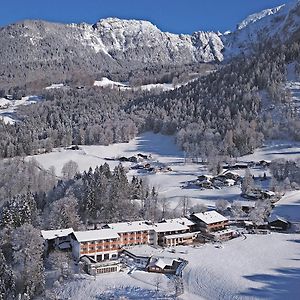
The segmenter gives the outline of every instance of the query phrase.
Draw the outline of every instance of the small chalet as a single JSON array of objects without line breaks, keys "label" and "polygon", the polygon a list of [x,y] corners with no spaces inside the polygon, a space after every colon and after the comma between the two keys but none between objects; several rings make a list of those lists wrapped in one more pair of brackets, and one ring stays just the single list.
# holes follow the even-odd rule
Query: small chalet
[{"label": "small chalet", "polygon": [[221,175],[219,176],[223,176],[227,179],[236,180],[234,181],[239,181],[241,178],[239,174],[231,171],[226,171]]},{"label": "small chalet", "polygon": [[183,262],[181,259],[165,258],[153,257],[150,262],[147,268],[148,270],[148,272],[160,273],[167,274],[176,274],[176,272],[179,267],[182,263]]},{"label": "small chalet", "polygon": [[163,245],[170,246],[185,245],[189,245],[193,243],[194,243],[198,236],[199,232],[188,232],[186,233],[177,234],[169,235],[165,235],[163,238]]},{"label": "small chalet", "polygon": [[213,232],[210,233],[211,238],[215,241],[224,241],[232,239],[238,236],[238,234],[235,230],[231,229],[224,229],[219,231]]},{"label": "small chalet", "polygon": [[45,250],[46,252],[50,250],[51,249],[58,249],[62,250],[71,248],[71,234],[74,232],[72,228],[66,228],[68,229],[50,230],[41,230],[41,234],[44,240],[45,240],[44,245],[45,243]]},{"label": "small chalet", "polygon": [[219,213],[215,211],[206,211],[208,212],[198,213],[193,213],[191,216],[191,220],[195,222],[198,226],[196,227],[200,230],[205,231],[216,231],[225,229],[225,227],[229,225],[229,220],[225,217]]},{"label": "small chalet", "polygon": [[291,227],[291,223],[284,218],[276,215],[272,216],[268,219],[268,224],[270,229],[272,230],[281,231],[285,231],[289,229]]}]

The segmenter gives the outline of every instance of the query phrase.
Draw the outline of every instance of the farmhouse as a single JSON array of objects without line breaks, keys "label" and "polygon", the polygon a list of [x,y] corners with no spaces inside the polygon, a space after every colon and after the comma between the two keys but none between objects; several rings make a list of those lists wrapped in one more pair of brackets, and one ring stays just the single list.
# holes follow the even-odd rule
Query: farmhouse
[{"label": "farmhouse", "polygon": [[192,221],[193,221],[197,224],[197,228],[200,230],[205,231],[216,231],[225,229],[226,225],[227,227],[229,223],[229,221],[227,218],[215,211],[206,211],[208,212],[198,213],[193,213],[191,216]]},{"label": "farmhouse", "polygon": [[113,230],[109,229],[100,229],[102,230],[79,231],[72,233],[71,236],[72,252],[74,259],[79,260],[81,256],[86,256],[93,259],[94,261],[98,262],[106,260],[114,259],[118,258],[118,253],[120,246],[119,236],[117,232]]},{"label": "farmhouse", "polygon": [[70,248],[71,246],[71,240],[70,235],[74,232],[72,228],[66,228],[68,229],[52,230],[42,230],[41,233],[42,236],[45,241],[44,243],[45,245],[45,251],[49,251],[48,250],[57,248],[61,250]]},{"label": "farmhouse", "polygon": [[237,206],[241,208],[244,212],[248,213],[255,208],[256,202],[254,201],[236,200],[235,202],[234,200],[231,206],[232,207]]},{"label": "farmhouse", "polygon": [[285,218],[275,215],[269,217],[268,222],[269,228],[274,230],[281,231],[285,231],[290,228],[291,225],[289,221],[288,222]]}]

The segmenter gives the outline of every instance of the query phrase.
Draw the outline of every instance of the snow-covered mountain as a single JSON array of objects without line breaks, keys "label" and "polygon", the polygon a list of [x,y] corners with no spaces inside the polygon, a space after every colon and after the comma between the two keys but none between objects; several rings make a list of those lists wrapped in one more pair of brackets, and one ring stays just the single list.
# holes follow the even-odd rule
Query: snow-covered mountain
[{"label": "snow-covered mountain", "polygon": [[225,57],[231,57],[242,52],[247,52],[252,49],[255,44],[260,43],[266,40],[273,39],[283,42],[296,38],[300,31],[300,1],[299,0],[271,9],[263,10],[262,12],[251,15],[248,17],[237,26],[237,30],[227,35],[222,35],[222,40],[226,49],[225,53]]},{"label": "snow-covered mountain", "polygon": [[283,5],[277,7],[269,9],[266,9],[260,12],[249,15],[249,16],[237,25],[237,29],[240,30],[246,27],[250,24],[254,23],[261,19],[266,17],[267,16],[272,15],[276,13],[282,8],[285,6]]},{"label": "snow-covered mountain", "polygon": [[234,32],[222,35],[218,33],[201,31],[188,35],[163,32],[154,25],[147,21],[133,20],[122,20],[115,18],[103,19],[93,25],[84,23],[80,24],[62,24],[39,21],[26,21],[0,28],[0,41],[1,45],[0,58],[1,75],[0,80],[0,86],[9,86],[44,80],[48,82],[62,82],[70,78],[70,74],[86,74],[108,76],[112,74],[131,74],[137,70],[148,68],[159,69],[170,66],[180,66],[205,62],[218,62],[242,53],[250,53],[256,44],[272,38],[285,42],[290,39],[299,37],[300,13],[300,0],[251,15],[239,24]]},{"label": "snow-covered mountain", "polygon": [[218,34],[213,32],[197,32],[191,35],[180,35],[163,32],[148,21],[128,20],[122,20],[115,18],[101,19],[94,25],[84,24],[60,24],[41,21],[25,21],[5,27],[0,29],[0,41],[1,45],[0,62],[2,73],[0,83],[4,83],[12,78],[29,81],[42,77],[55,76],[57,81],[64,79],[61,75],[73,71],[85,71],[89,73],[98,73],[106,71],[115,72],[128,72],[147,67],[190,64],[204,62],[222,61],[223,57],[222,52],[223,44]]}]

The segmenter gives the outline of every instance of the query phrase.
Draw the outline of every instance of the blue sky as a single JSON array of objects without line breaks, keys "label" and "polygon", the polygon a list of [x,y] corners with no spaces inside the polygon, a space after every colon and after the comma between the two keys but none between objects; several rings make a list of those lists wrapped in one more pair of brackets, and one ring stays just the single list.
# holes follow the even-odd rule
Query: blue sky
[{"label": "blue sky", "polygon": [[91,24],[102,18],[110,16],[129,19],[129,18],[149,20],[163,30],[176,33],[191,33],[195,31],[202,30],[224,31],[234,29],[236,24],[250,14],[266,8],[277,6],[283,3],[289,2],[292,0],[7,0],[3,0],[1,4],[0,13],[0,26],[4,25],[25,19],[41,19],[52,21],[67,23],[76,22],[74,23],[86,22]]}]

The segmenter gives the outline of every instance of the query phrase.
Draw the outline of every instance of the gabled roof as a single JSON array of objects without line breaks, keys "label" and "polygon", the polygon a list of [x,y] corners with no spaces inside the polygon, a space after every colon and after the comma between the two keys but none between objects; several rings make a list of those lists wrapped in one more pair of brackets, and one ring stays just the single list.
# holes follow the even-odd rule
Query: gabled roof
[{"label": "gabled roof", "polygon": [[279,221],[283,222],[287,224],[289,223],[288,220],[287,220],[284,218],[277,215],[271,215],[268,219],[268,221],[269,223],[277,221]]},{"label": "gabled roof", "polygon": [[198,213],[194,213],[193,216],[194,216],[203,222],[208,225],[211,224],[224,221],[228,221],[228,219],[222,215],[215,211],[206,211],[208,212]]},{"label": "gabled roof", "polygon": [[174,258],[162,257],[164,258],[158,257],[156,258],[152,258],[154,259],[150,262],[149,266],[155,266],[160,268],[163,269],[167,266],[172,266],[174,262],[179,262],[180,260]]},{"label": "gabled roof", "polygon": [[42,236],[45,240],[49,240],[61,237],[65,237],[74,232],[75,231],[71,228],[66,228],[68,229],[51,230],[41,230],[41,234]]},{"label": "gabled roof", "polygon": [[100,240],[111,239],[115,239],[119,238],[119,237],[118,233],[114,230],[110,229],[102,229],[98,230],[80,231],[74,232],[74,235],[77,241],[80,242],[84,242]]}]

